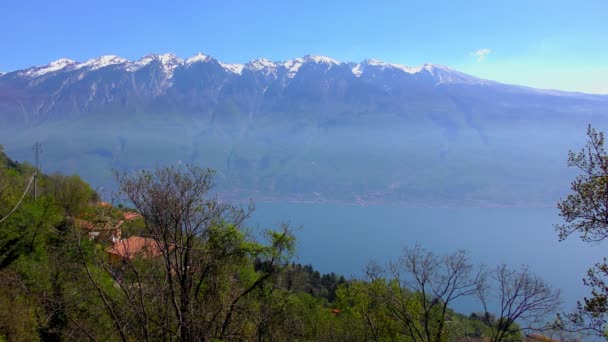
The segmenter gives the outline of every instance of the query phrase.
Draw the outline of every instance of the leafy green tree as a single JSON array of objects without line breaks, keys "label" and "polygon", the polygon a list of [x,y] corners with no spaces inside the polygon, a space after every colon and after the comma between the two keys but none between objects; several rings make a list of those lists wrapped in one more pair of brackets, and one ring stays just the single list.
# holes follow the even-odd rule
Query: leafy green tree
[{"label": "leafy green tree", "polygon": [[[143,216],[146,234],[153,241],[146,247],[157,251],[154,257],[125,256],[119,264],[100,257],[88,258],[83,255],[82,261],[90,280],[114,325],[117,335],[124,340],[135,338],[139,340],[178,339],[185,341],[219,339],[242,339],[255,333],[252,316],[273,311],[256,309],[255,295],[271,284],[275,275],[279,274],[291,257],[295,241],[287,226],[283,226],[280,230],[267,232],[267,245],[249,238],[243,225],[250,211],[218,200],[210,195],[213,172],[193,166],[181,168],[161,168],[151,171],[142,171],[131,174],[116,174],[123,195]],[[109,279],[114,285],[109,287],[98,279]]]},{"label": "leafy green tree", "polygon": [[[569,151],[568,166],[577,168],[581,172],[570,185],[571,193],[559,202],[557,206],[565,223],[556,225],[560,240],[563,240],[574,234],[578,234],[583,241],[595,243],[605,240],[608,236],[608,158],[604,146],[604,134],[589,126],[587,132],[588,140],[583,149],[577,153]],[[560,316],[559,321],[563,328],[574,331],[587,331],[608,339],[608,335],[606,323],[608,319],[608,261],[605,259],[588,270],[587,276],[584,280],[584,284],[591,288],[591,296],[585,298],[577,304],[577,310],[573,313]]]},{"label": "leafy green tree", "polygon": [[[80,309],[87,301],[79,268],[74,268],[68,257],[70,249],[62,235],[63,209],[48,192],[42,191],[34,203],[30,192],[20,200],[34,171],[30,166],[13,162],[0,153],[0,216],[15,207],[10,215],[5,215],[0,225],[0,266],[3,280],[0,285],[0,301],[4,309],[0,325],[0,332],[10,340],[59,340],[68,335],[74,338],[83,337],[81,333],[82,329],[75,329],[72,323],[75,317],[82,323],[85,317],[94,318],[90,309],[96,307],[92,305],[85,310]],[[55,181],[43,175],[39,175],[43,188]],[[97,321],[95,325],[103,328],[102,321]],[[18,322],[19,329],[15,329],[14,320]]]},{"label": "leafy green tree", "polygon": [[405,337],[401,330],[401,324],[384,300],[388,295],[388,287],[390,286],[385,279],[379,278],[369,281],[356,281],[340,286],[336,293],[337,296],[335,306],[341,310],[338,316],[340,323],[340,333],[346,340],[357,341],[367,340],[372,341],[380,341],[403,340]]},{"label": "leafy green tree", "polygon": [[63,209],[65,215],[70,216],[78,214],[86,210],[94,200],[98,200],[99,197],[93,189],[77,175],[66,176],[58,173],[54,173],[44,179],[44,189],[53,199],[56,205]]},{"label": "leafy green tree", "polygon": [[35,203],[25,190],[31,189],[32,180],[35,170],[25,165],[20,165],[11,161],[0,151],[1,160],[0,169],[0,269],[7,267],[21,256],[34,252],[45,245],[45,240],[49,231],[61,220],[53,203],[48,197],[42,197]]}]

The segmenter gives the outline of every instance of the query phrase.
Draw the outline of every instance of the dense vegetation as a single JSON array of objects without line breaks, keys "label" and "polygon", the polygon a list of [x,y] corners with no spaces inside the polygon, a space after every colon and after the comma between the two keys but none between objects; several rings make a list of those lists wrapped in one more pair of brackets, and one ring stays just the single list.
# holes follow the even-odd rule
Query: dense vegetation
[{"label": "dense vegetation", "polygon": [[[97,193],[77,176],[39,174],[37,197],[32,196],[30,183],[36,170],[32,166],[11,161],[0,149],[0,329],[0,340],[120,340],[124,341],[145,340],[242,340],[275,341],[298,340],[331,341],[453,341],[480,338],[495,341],[521,341],[525,329],[548,329],[547,317],[559,308],[559,294],[527,269],[512,269],[502,265],[487,270],[472,264],[464,251],[438,256],[419,246],[407,248],[399,259],[384,265],[372,263],[366,266],[364,279],[347,279],[334,273],[321,274],[310,265],[293,264],[295,238],[288,225],[261,234],[247,229],[246,222],[252,209],[221,202],[209,194],[213,184],[213,171],[193,167],[169,168],[115,175],[121,191],[115,206],[101,201]],[[467,316],[453,311],[450,306],[461,297],[475,298],[481,303],[479,312]]]}]

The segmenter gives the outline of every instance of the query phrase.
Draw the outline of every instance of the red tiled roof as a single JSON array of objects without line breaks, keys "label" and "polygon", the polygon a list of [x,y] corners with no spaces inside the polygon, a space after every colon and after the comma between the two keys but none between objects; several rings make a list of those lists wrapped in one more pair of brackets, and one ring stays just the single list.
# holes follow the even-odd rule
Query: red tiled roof
[{"label": "red tiled roof", "polygon": [[132,220],[141,216],[139,213],[131,212],[124,212],[123,215],[124,219],[128,221]]},{"label": "red tiled roof", "polygon": [[105,252],[130,260],[137,256],[146,257],[156,257],[162,255],[162,250],[155,240],[136,236],[134,236],[127,239],[124,239],[117,242],[111,247],[106,248]]},{"label": "red tiled roof", "polygon": [[81,219],[77,219],[77,217],[74,221],[75,225],[80,228],[89,231],[93,230],[96,228],[95,224],[87,220]]},{"label": "red tiled roof", "polygon": [[556,340],[544,335],[540,334],[531,334],[527,335],[525,340],[528,341],[532,342],[534,341],[553,342],[561,342],[558,340]]}]

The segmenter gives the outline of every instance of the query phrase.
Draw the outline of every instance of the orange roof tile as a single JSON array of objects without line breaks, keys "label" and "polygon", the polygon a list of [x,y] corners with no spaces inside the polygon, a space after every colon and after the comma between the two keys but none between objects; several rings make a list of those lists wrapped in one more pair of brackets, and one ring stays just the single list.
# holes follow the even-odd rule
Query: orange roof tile
[{"label": "orange roof tile", "polygon": [[556,340],[544,335],[540,334],[530,334],[526,336],[526,341],[530,341],[531,342],[535,341],[552,342],[559,342],[559,340]]},{"label": "orange roof tile", "polygon": [[75,220],[74,218],[74,224],[81,229],[83,229],[89,231],[90,231],[96,228],[95,224],[87,220],[81,219],[76,218]]},{"label": "orange roof tile", "polygon": [[124,239],[117,242],[111,247],[104,249],[108,253],[113,254],[130,260],[137,256],[146,257],[156,257],[162,255],[162,249],[155,240],[136,236],[134,236],[127,239]]},{"label": "orange roof tile", "polygon": [[131,212],[124,212],[123,215],[124,219],[128,221],[132,220],[141,216],[139,213]]}]

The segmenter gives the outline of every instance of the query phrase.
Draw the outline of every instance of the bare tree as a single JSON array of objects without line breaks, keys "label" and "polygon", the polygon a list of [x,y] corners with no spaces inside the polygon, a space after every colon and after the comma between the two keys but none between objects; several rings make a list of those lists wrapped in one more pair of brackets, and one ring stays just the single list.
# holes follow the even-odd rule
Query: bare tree
[{"label": "bare tree", "polygon": [[[465,251],[460,251],[444,256],[438,256],[417,245],[412,248],[406,248],[397,262],[390,262],[386,270],[389,277],[387,289],[383,294],[385,304],[390,312],[401,327],[402,333],[415,341],[440,341],[446,338],[446,322],[448,318],[448,308],[457,299],[475,294],[482,281],[482,272],[471,264]],[[381,274],[376,264],[368,273],[373,278]]]},{"label": "bare tree", "polygon": [[[502,341],[508,337],[526,330],[547,330],[552,327],[546,320],[549,314],[557,312],[561,304],[560,291],[552,289],[548,284],[539,277],[531,272],[525,265],[521,270],[513,270],[503,264],[498,266],[490,273],[491,277],[485,278],[490,281],[485,283],[479,289],[478,295],[483,307],[484,312],[482,318],[490,329],[492,342]],[[493,309],[498,310],[498,315],[492,314]]]},{"label": "bare tree", "polygon": [[[138,237],[143,246],[138,246],[139,252],[130,254],[129,240],[121,240],[114,248],[121,251],[122,260],[118,263],[98,257],[96,266],[87,268],[88,276],[122,339],[155,340],[179,340],[184,341],[242,339],[249,314],[255,310],[247,305],[249,295],[269,282],[271,277],[279,272],[290,257],[294,244],[293,236],[286,224],[277,232],[268,232],[269,244],[261,244],[248,237],[242,225],[253,208],[246,209],[222,202],[209,194],[212,187],[213,171],[191,166],[180,168],[161,168],[151,171],[142,171],[130,174],[116,174],[122,194],[141,214],[146,226],[145,237]],[[88,262],[82,247],[82,259]],[[262,265],[255,270],[254,262]],[[112,286],[107,286],[107,279],[111,280]]]}]

